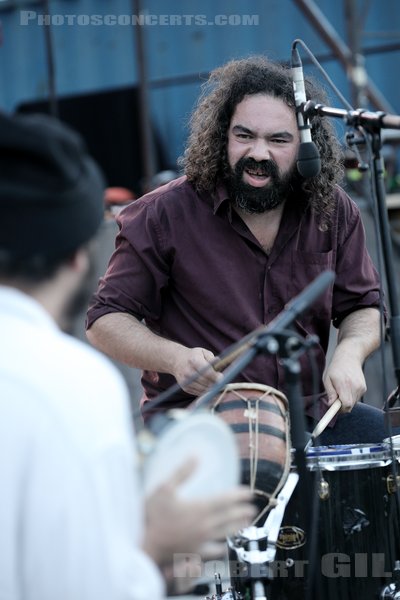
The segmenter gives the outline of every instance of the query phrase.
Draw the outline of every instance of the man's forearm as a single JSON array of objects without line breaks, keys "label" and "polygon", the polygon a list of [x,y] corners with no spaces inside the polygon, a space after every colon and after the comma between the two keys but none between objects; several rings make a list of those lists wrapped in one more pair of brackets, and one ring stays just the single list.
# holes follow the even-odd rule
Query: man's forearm
[{"label": "man's forearm", "polygon": [[176,355],[185,349],[180,344],[167,340],[153,333],[143,324],[134,317],[126,313],[108,313],[95,321],[87,332],[87,337],[91,344],[114,359],[131,367],[145,370],[171,373],[174,369],[174,362]]},{"label": "man's forearm", "polygon": [[131,367],[157,373],[168,373],[174,376],[177,382],[185,392],[194,396],[199,396],[223,376],[222,374],[214,370],[210,365],[215,357],[211,351],[200,347],[190,348],[178,343],[168,340],[153,333],[133,316],[125,313],[109,313],[96,320],[87,332],[88,339],[94,346],[114,359]]},{"label": "man's forearm", "polygon": [[349,412],[355,404],[362,397],[366,390],[366,383],[363,371],[363,365],[368,356],[380,346],[380,314],[377,309],[367,308],[352,313],[345,318],[339,328],[338,342],[329,365],[324,375],[324,383],[330,403],[339,398],[342,403],[342,412]]},{"label": "man's forearm", "polygon": [[339,328],[338,339],[338,346],[344,347],[345,346],[354,353],[359,359],[363,363],[369,355],[379,347],[381,342],[380,327],[380,314],[378,310],[374,308],[364,308],[350,314],[344,319]]}]

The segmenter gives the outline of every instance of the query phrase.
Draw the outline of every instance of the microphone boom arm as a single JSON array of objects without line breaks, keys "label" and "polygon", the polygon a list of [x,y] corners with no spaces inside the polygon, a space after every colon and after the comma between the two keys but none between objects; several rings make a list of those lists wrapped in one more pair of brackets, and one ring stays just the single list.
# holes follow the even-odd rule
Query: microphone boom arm
[{"label": "microphone boom arm", "polygon": [[349,126],[369,128],[379,128],[400,129],[400,116],[387,114],[381,111],[370,111],[362,109],[350,110],[329,107],[311,100],[308,100],[299,108],[306,119],[316,115],[337,118],[342,118]]}]

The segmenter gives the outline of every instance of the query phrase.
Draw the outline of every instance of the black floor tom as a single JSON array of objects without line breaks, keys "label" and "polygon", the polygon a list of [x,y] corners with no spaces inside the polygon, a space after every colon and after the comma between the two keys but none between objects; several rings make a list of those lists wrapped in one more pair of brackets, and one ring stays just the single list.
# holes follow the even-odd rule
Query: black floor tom
[{"label": "black floor tom", "polygon": [[[300,498],[298,487],[287,506],[277,542],[276,562],[270,597],[274,600],[316,599],[333,600],[374,600],[380,598],[383,589],[393,581],[395,562],[400,560],[398,496],[394,485],[393,472],[398,469],[393,463],[386,444],[370,445],[347,445],[310,448],[307,454],[307,468],[312,474],[313,487],[308,498]],[[311,524],[308,531],[300,521],[299,506],[305,501],[311,510]],[[312,594],[307,596],[306,591],[312,585]],[[312,538],[315,545],[312,553]]]}]

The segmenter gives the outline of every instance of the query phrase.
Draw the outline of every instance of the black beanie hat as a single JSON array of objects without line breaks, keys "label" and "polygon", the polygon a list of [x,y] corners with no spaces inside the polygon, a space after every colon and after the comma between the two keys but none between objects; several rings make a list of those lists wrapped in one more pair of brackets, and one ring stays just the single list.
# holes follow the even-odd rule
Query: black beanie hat
[{"label": "black beanie hat", "polygon": [[76,250],[93,236],[101,223],[104,214],[103,195],[105,184],[98,166],[89,155],[81,137],[74,131],[54,118],[43,115],[6,115],[0,113],[0,251],[21,259],[34,256],[63,257]]}]

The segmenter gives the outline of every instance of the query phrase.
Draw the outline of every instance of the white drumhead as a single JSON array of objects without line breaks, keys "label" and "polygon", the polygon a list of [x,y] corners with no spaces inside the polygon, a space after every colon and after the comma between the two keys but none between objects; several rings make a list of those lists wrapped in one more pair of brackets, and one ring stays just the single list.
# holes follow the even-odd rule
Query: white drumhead
[{"label": "white drumhead", "polygon": [[220,493],[227,491],[239,483],[240,477],[240,461],[235,437],[228,425],[215,415],[210,413],[191,413],[187,411],[183,411],[185,415],[169,424],[156,441],[153,449],[143,463],[143,480],[145,496],[150,494],[161,484],[167,481],[172,474],[186,463],[190,457],[194,457],[197,463],[193,473],[180,485],[179,494],[184,499],[195,499],[211,497]]}]

